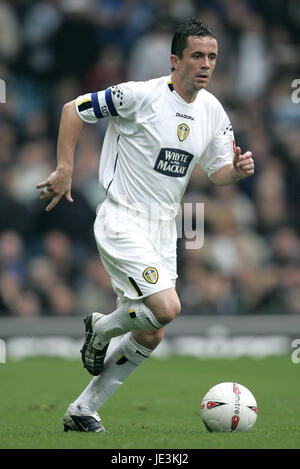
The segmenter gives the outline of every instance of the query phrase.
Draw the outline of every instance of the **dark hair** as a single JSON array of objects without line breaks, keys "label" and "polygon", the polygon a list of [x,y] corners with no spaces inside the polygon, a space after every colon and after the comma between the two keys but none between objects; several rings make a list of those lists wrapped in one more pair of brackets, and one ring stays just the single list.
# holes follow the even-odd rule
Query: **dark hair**
[{"label": "dark hair", "polygon": [[183,51],[187,46],[187,38],[190,36],[209,36],[216,39],[215,35],[212,29],[204,22],[200,20],[193,19],[193,20],[188,21],[179,25],[176,30],[173,37],[171,47],[171,54],[178,55],[181,59],[183,55]]}]

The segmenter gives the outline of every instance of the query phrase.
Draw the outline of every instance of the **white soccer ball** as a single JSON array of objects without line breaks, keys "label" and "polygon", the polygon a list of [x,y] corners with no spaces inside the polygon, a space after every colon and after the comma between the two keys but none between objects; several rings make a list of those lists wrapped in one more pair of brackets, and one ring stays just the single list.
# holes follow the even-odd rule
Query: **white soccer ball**
[{"label": "white soccer ball", "polygon": [[242,432],[250,430],[256,422],[258,412],[256,400],[251,392],[247,388],[240,384],[232,382],[224,382],[214,386],[207,392],[202,401],[201,408],[201,415],[207,430],[218,432],[227,432],[238,431]]}]

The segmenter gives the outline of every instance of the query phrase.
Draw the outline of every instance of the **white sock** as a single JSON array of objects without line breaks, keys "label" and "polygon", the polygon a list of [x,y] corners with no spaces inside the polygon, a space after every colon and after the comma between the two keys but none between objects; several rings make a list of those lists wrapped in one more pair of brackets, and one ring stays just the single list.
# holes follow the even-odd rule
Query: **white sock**
[{"label": "white sock", "polygon": [[101,375],[94,377],[78,398],[72,404],[72,409],[78,410],[85,414],[96,412],[119,387],[130,374],[149,357],[152,351],[136,342],[128,332],[113,349],[105,361],[103,370]]},{"label": "white sock", "polygon": [[94,321],[93,328],[94,331],[97,335],[97,342],[102,348],[109,342],[111,338],[121,335],[133,330],[159,329],[159,328],[163,327],[157,320],[149,308],[141,301],[135,301],[133,302],[127,302],[122,304],[112,313],[105,315],[103,315]]}]

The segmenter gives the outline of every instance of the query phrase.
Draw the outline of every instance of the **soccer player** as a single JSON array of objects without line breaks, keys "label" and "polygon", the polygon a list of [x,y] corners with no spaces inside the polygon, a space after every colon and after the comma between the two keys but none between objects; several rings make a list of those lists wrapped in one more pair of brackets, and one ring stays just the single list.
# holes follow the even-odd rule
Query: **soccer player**
[{"label": "soccer player", "polygon": [[[173,37],[170,57],[172,74],[144,82],[130,82],[112,86],[105,90],[86,94],[64,105],[59,130],[56,168],[47,179],[36,186],[41,192],[40,200],[50,200],[45,210],[51,211],[63,196],[72,203],[71,188],[74,150],[83,122],[94,123],[103,118],[109,119],[100,159],[99,178],[106,191],[107,197],[98,211],[94,226],[95,238],[102,261],[109,274],[118,299],[118,308],[109,314],[91,313],[85,320],[85,339],[81,352],[83,364],[94,377],[78,398],[69,406],[64,417],[64,430],[101,432],[105,431],[97,411],[133,371],[147,359],[163,338],[164,328],[180,311],[181,305],[175,288],[176,272],[176,229],[174,220],[194,166],[199,163],[214,184],[221,185],[231,184],[254,173],[254,164],[251,152],[242,153],[240,148],[235,146],[233,131],[228,117],[219,101],[205,89],[215,68],[218,51],[218,43],[211,28],[198,19],[179,25]],[[111,339],[121,335],[120,340],[106,353]]]}]

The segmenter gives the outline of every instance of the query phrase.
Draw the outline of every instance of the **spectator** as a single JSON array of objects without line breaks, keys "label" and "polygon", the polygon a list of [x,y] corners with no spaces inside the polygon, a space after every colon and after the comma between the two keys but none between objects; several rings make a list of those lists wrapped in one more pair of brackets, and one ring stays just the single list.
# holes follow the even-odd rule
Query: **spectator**
[{"label": "spectator", "polygon": [[17,17],[14,13],[13,7],[10,5],[8,1],[2,1],[0,4],[0,58],[9,64],[13,61],[19,50],[21,46],[22,40],[22,36]]},{"label": "spectator", "polygon": [[170,74],[170,66],[168,66],[170,53],[170,48],[172,24],[172,20],[170,16],[164,16],[155,18],[154,22],[148,32],[137,41],[131,51],[128,69],[129,80],[142,81]]}]

